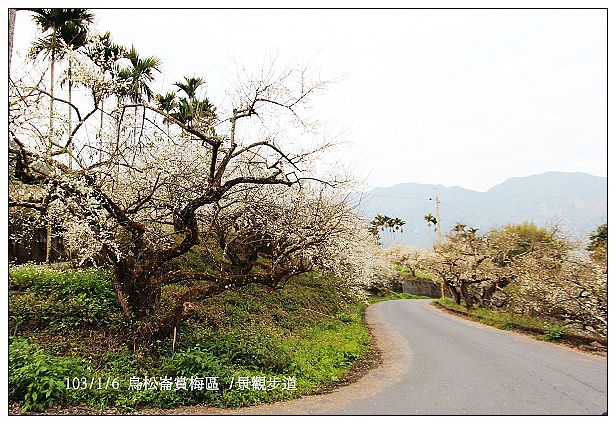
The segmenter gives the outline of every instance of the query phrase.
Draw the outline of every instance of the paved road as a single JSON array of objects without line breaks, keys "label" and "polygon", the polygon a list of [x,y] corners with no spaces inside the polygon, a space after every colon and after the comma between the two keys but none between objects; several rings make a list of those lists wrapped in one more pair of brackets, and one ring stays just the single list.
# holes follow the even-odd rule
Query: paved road
[{"label": "paved road", "polygon": [[297,400],[235,411],[241,414],[494,414],[583,414],[597,415],[607,411],[607,362],[605,358],[583,353],[521,335],[485,326],[450,315],[431,306],[428,301],[403,300],[378,303],[368,308],[368,319],[384,353],[384,366],[370,372],[358,382],[329,394],[302,398]]}]

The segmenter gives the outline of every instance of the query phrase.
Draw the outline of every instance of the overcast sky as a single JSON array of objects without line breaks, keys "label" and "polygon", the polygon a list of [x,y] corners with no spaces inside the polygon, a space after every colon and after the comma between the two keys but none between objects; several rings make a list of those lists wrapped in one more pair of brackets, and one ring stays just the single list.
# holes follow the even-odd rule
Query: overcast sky
[{"label": "overcast sky", "polygon": [[[514,176],[523,176],[550,171],[578,171],[606,177],[607,167],[606,105],[606,10],[417,10],[293,11],[169,10],[94,10],[97,30],[111,32],[116,43],[136,46],[141,55],[157,55],[163,62],[163,74],[157,78],[156,91],[166,91],[171,83],[187,75],[200,75],[206,78],[208,94],[216,103],[231,86],[238,62],[250,69],[257,69],[274,56],[279,64],[308,65],[326,79],[337,79],[315,106],[330,128],[341,129],[351,143],[335,157],[349,166],[370,186],[388,186],[404,182],[434,183],[483,190]],[[15,49],[17,54],[37,34],[27,12],[17,13]]]}]

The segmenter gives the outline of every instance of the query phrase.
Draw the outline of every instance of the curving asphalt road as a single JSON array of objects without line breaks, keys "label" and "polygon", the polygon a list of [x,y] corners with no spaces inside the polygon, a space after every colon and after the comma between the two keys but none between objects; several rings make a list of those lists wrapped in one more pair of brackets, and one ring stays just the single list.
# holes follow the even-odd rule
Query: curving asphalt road
[{"label": "curving asphalt road", "polygon": [[369,307],[367,318],[384,353],[384,365],[371,371],[359,381],[329,394],[305,397],[297,400],[234,411],[240,414],[302,414],[413,415],[470,414],[477,415],[510,414],[555,415],[568,414],[598,415],[607,411],[607,362],[605,358],[579,352],[522,335],[485,326],[448,314],[431,306],[428,301],[402,300],[378,303]]}]

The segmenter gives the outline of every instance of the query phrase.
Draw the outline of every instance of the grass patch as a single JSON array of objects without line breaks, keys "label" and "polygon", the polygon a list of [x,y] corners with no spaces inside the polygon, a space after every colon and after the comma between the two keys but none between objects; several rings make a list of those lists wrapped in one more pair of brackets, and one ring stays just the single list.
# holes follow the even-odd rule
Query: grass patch
[{"label": "grass patch", "polygon": [[408,280],[413,280],[420,281],[431,282],[434,280],[434,276],[427,271],[421,269],[417,269],[413,271],[408,267],[404,265],[396,264],[395,263],[394,268],[403,279]]},{"label": "grass patch", "polygon": [[415,295],[407,293],[389,293],[387,294],[375,296],[368,297],[368,303],[372,304],[383,301],[396,300],[411,300],[426,299],[430,299],[430,297]]},{"label": "grass patch", "polygon": [[[341,290],[336,278],[316,272],[293,278],[284,289],[275,290],[260,286],[248,286],[229,291],[199,303],[193,316],[177,328],[177,340],[173,348],[171,338],[135,350],[127,339],[128,329],[123,322],[108,273],[104,270],[53,269],[37,266],[20,266],[9,270],[9,315],[10,321],[9,402],[20,406],[23,412],[42,410],[52,406],[79,406],[101,411],[112,407],[124,413],[146,407],[167,408],[184,405],[205,404],[221,407],[238,407],[291,398],[321,390],[328,385],[344,379],[356,361],[370,350],[370,335],[363,322],[365,304]],[[130,378],[155,377],[159,388],[165,377],[218,377],[219,390],[129,390]],[[237,390],[239,378],[265,380],[271,390]],[[179,286],[164,287],[162,303],[183,289]],[[282,390],[282,383],[293,381],[296,390]],[[199,257],[189,257],[189,261],[198,263]],[[395,298],[413,298],[403,294]]]},{"label": "grass patch", "polygon": [[430,282],[434,281],[434,276],[430,273],[424,270],[420,269],[419,269],[415,271],[415,276],[417,280],[423,281]]},{"label": "grass patch", "polygon": [[79,328],[108,328],[121,324],[118,304],[114,289],[107,272],[101,269],[75,270],[28,265],[12,268],[9,273],[9,330],[12,335],[31,330],[50,329],[57,333],[67,333]]},{"label": "grass patch", "polygon": [[504,330],[529,330],[538,334],[542,334],[541,339],[548,341],[552,341],[559,340],[565,333],[565,329],[560,326],[555,326],[535,318],[507,312],[484,308],[467,309],[465,306],[456,304],[453,300],[449,298],[437,299],[433,301],[450,310],[462,312],[468,315],[469,319]]}]

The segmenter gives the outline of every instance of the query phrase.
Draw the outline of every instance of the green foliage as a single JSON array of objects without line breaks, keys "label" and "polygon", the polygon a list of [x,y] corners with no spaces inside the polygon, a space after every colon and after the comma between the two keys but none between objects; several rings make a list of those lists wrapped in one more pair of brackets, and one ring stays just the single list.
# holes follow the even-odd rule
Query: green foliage
[{"label": "green foliage", "polygon": [[208,273],[215,274],[215,270],[210,266],[211,259],[208,252],[200,246],[195,246],[185,254],[173,260],[173,264],[180,266],[186,269],[189,269],[195,272]]},{"label": "green foliage", "polygon": [[426,270],[418,269],[416,270],[415,271],[415,276],[419,281],[432,282],[434,281],[434,276]]},{"label": "green foliage", "polygon": [[415,269],[413,270],[406,265],[398,264],[393,264],[394,268],[404,280],[409,280],[427,282],[434,282],[434,276],[427,271],[422,269]]},{"label": "green foliage", "polygon": [[224,364],[238,366],[248,369],[276,372],[284,372],[288,367],[291,361],[289,354],[276,335],[264,328],[240,328],[216,334],[213,338],[199,340],[198,346],[200,350],[208,353]]},{"label": "green foliage", "polygon": [[171,357],[166,359],[161,368],[162,371],[170,375],[187,376],[215,376],[220,375],[221,367],[216,357],[198,345],[193,348],[189,348],[183,351],[178,352]]},{"label": "green foliage", "polygon": [[515,330],[517,325],[531,328],[544,333],[541,338],[546,341],[555,341],[561,339],[566,332],[564,327],[550,325],[544,322],[531,317],[483,308],[474,309],[469,311],[463,306],[455,304],[450,298],[434,300],[448,309],[467,312],[471,314],[470,319],[505,330]]},{"label": "green foliage", "polygon": [[68,268],[54,268],[32,265],[25,265],[21,266],[13,267],[9,270],[9,290],[22,290],[29,289],[39,294],[55,294],[67,296],[78,294],[90,294],[102,298],[114,298],[115,294],[107,271],[98,268],[83,270],[76,270]]},{"label": "green foliage", "polygon": [[608,231],[607,224],[602,224],[597,227],[597,229],[590,234],[589,239],[592,240],[588,250],[593,250],[600,245],[604,243],[607,243],[608,239]]},{"label": "green foliage", "polygon": [[140,373],[138,365],[138,353],[136,358],[132,351],[125,346],[116,351],[107,352],[104,357],[103,366],[103,371],[110,374],[118,376],[123,375],[135,375]]},{"label": "green foliage", "polygon": [[560,327],[551,327],[550,329],[546,331],[545,335],[543,337],[544,340],[548,341],[552,341],[560,339],[565,333],[566,332],[564,328]]},{"label": "green foliage", "polygon": [[504,226],[500,229],[493,232],[493,234],[500,232],[512,236],[516,239],[516,247],[506,253],[506,258],[510,259],[514,257],[522,254],[529,250],[533,244],[554,242],[555,240],[552,234],[549,233],[547,229],[539,227],[534,223],[526,221],[520,224],[511,224]]},{"label": "green foliage", "polygon": [[502,231],[506,231],[517,235],[521,240],[529,242],[541,242],[554,240],[553,239],[552,235],[544,228],[539,227],[533,222],[526,221],[520,224],[512,224],[506,225],[502,227]]},{"label": "green foliage", "polygon": [[509,331],[514,329],[515,328],[513,323],[511,322],[503,322],[505,323],[498,324],[497,327],[498,328],[500,329]]},{"label": "green foliage", "polygon": [[86,368],[80,359],[69,357],[55,357],[46,353],[38,346],[25,339],[12,338],[9,347],[9,400],[23,402],[22,411],[41,410],[60,402],[66,398],[67,392],[65,380],[74,376],[80,377],[86,374]]},{"label": "green foliage", "polygon": [[444,298],[433,301],[449,309],[469,313],[471,314],[471,319],[489,325],[506,330],[512,330],[516,324],[537,329],[543,331],[550,328],[548,324],[543,321],[527,316],[486,308],[477,308],[469,310],[463,305],[458,305],[450,298]]},{"label": "green foliage", "polygon": [[607,224],[602,224],[598,226],[596,230],[589,235],[590,243],[587,249],[591,252],[593,257],[600,260],[607,260],[607,255],[608,233]]},{"label": "green foliage", "polygon": [[81,270],[47,268],[29,265],[12,268],[9,272],[9,316],[11,333],[15,334],[23,325],[30,329],[37,328],[44,329],[49,328],[58,332],[65,332],[81,327],[107,327],[120,323],[120,314],[116,296],[107,272],[101,269]]},{"label": "green foliage", "polygon": [[396,232],[398,231],[403,232],[403,227],[406,223],[405,221],[399,218],[395,217],[394,218],[384,215],[377,214],[370,224],[371,226],[371,233],[377,237],[378,240],[380,231],[387,231]]},{"label": "green foliage", "polygon": [[323,325],[319,328],[307,331],[300,337],[291,339],[286,342],[288,349],[291,353],[292,359],[290,370],[292,374],[298,377],[298,386],[300,381],[321,386],[327,382],[340,380],[352,365],[352,361],[359,358],[369,350],[369,332],[360,321],[347,324]]},{"label": "green foliage", "polygon": [[338,317],[342,322],[346,324],[350,324],[359,320],[359,318],[358,316],[354,314],[342,313],[343,314],[339,314]]},{"label": "green foliage", "polygon": [[407,293],[391,293],[381,296],[372,296],[368,299],[368,303],[372,304],[383,301],[394,300],[413,300],[426,299],[430,299],[430,297],[415,295]]},{"label": "green foliage", "polygon": [[[18,402],[27,410],[42,409],[54,405],[79,405],[100,410],[114,406],[122,412],[131,412],[143,407],[170,407],[198,403],[226,407],[245,406],[291,398],[317,390],[344,377],[354,361],[370,349],[369,334],[362,321],[363,306],[340,290],[336,279],[316,272],[296,277],[283,289],[275,290],[260,286],[249,286],[229,291],[201,303],[192,318],[177,328],[177,338],[174,353],[169,339],[134,351],[122,327],[113,325],[113,319],[100,314],[108,313],[111,318],[118,309],[109,276],[102,270],[85,271],[27,266],[10,270],[10,303],[11,329],[13,333],[38,337],[46,342],[36,346],[22,337],[12,339],[10,361],[10,402]],[[220,391],[195,391],[127,390],[130,376],[162,377],[218,376]],[[297,391],[228,390],[231,380],[239,376],[265,376],[271,378],[296,377]],[[80,377],[104,382],[115,379],[122,384],[120,390],[109,387],[65,390],[65,377]],[[115,335],[117,345],[112,349],[82,337],[91,330]],[[179,287],[165,286],[163,297],[177,296]],[[45,377],[45,384],[36,386],[32,383]],[[94,305],[102,305],[100,313],[92,310]]]}]

